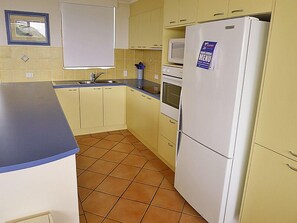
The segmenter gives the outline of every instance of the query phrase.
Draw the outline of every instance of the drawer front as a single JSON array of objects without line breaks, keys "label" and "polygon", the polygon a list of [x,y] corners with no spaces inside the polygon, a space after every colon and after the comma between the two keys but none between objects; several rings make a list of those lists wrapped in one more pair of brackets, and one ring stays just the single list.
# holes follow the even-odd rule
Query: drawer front
[{"label": "drawer front", "polygon": [[160,114],[160,134],[166,138],[170,141],[174,143],[176,143],[177,131],[177,121],[166,116],[162,114]]},{"label": "drawer front", "polygon": [[175,164],[175,157],[176,145],[169,141],[169,140],[162,136],[160,136],[159,139],[158,152],[161,157],[165,159],[168,163],[169,164],[174,168]]}]

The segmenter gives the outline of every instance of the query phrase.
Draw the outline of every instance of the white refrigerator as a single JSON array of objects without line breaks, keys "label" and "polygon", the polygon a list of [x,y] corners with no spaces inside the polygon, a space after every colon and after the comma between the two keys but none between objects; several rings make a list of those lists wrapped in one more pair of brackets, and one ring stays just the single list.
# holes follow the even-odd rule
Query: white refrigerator
[{"label": "white refrigerator", "polygon": [[244,182],[251,141],[265,54],[269,26],[269,22],[263,22],[251,17],[233,19],[211,22],[186,27],[186,33],[182,88],[176,160],[175,187],[184,198],[210,223],[234,223],[238,221]]}]

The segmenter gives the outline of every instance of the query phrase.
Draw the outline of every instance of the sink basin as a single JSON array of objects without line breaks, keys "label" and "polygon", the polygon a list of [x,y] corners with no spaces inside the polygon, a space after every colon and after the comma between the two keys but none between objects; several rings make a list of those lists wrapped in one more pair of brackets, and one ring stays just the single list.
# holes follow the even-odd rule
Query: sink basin
[{"label": "sink basin", "polygon": [[96,83],[119,83],[117,81],[113,80],[97,80]]},{"label": "sink basin", "polygon": [[79,84],[94,84],[96,83],[90,80],[86,80],[84,81],[79,81]]}]

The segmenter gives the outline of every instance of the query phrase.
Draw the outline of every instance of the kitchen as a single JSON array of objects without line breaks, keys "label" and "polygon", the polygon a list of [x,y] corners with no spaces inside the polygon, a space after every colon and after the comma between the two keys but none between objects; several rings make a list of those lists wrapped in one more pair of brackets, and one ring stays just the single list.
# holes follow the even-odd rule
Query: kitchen
[{"label": "kitchen", "polygon": [[[294,64],[293,60],[295,53],[294,38],[296,34],[293,30],[287,35],[290,25],[297,21],[293,13],[293,1],[277,1],[272,16],[269,37],[268,50],[266,54],[265,79],[262,83],[261,106],[256,121],[257,131],[253,139],[254,148],[252,154],[256,163],[251,163],[248,168],[249,173],[249,180],[245,191],[244,212],[256,217],[253,222],[261,222],[262,212],[265,220],[274,213],[271,221],[295,222],[296,216],[293,212],[285,211],[280,212],[276,203],[273,199],[277,199],[287,203],[286,210],[290,210],[294,203],[293,196],[289,195],[295,191],[275,182],[274,178],[265,178],[267,182],[259,185],[266,173],[258,170],[269,171],[268,167],[272,168],[273,157],[271,157],[271,163],[267,161],[268,166],[264,168],[260,160],[267,160],[259,155],[268,151],[267,155],[276,156],[283,159],[293,167],[295,158],[285,148],[294,154],[294,147],[296,143],[294,133],[296,129],[294,111],[296,107],[293,99],[296,94],[294,86]],[[27,47],[8,46],[5,34],[1,36],[1,69],[1,82],[46,81],[67,79],[72,80],[84,80],[89,78],[90,70],[63,70],[60,17],[59,12],[59,3],[50,3],[30,1],[31,4],[8,1],[2,1],[4,9],[44,12],[44,6],[49,4],[49,10],[45,10],[51,15],[51,47]],[[150,81],[161,83],[161,65],[167,63],[167,39],[182,37],[185,31],[181,28],[165,28],[163,34],[163,51],[128,49],[128,6],[123,4],[123,11],[117,10],[127,19],[120,19],[120,41],[116,41],[117,45],[115,51],[116,69],[107,70],[104,79],[121,79],[136,78],[134,64],[141,61],[146,65],[145,78]],[[265,197],[263,190],[269,194],[276,194],[269,200],[261,199],[260,193]],[[296,181],[296,177],[287,174],[283,182],[290,179],[293,186]],[[26,64],[18,59],[25,54],[30,58]],[[201,13],[201,21],[214,20]],[[2,33],[5,33],[4,15],[1,13],[1,21],[3,29]],[[293,55],[284,60],[277,55]],[[34,73],[33,78],[27,78],[24,73]],[[275,73],[285,73],[289,75],[281,78]],[[253,190],[249,189],[249,184],[259,186]],[[272,189],[270,190],[258,189],[262,185]],[[276,193],[277,189],[282,188],[283,193]],[[202,6],[208,5],[204,1],[200,1]],[[282,174],[276,168],[275,173]],[[259,202],[263,205],[251,205]],[[128,76],[124,76],[125,69]],[[102,70],[93,70],[97,73]],[[263,10],[259,5],[259,11]],[[287,43],[287,47],[282,46]],[[266,147],[270,149],[261,149]],[[285,164],[284,168],[288,168]]]}]

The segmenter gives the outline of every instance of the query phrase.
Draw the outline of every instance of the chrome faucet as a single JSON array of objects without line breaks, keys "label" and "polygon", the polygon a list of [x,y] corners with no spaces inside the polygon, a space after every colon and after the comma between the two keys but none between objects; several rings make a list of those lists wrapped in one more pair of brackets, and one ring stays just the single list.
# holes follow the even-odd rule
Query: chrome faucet
[{"label": "chrome faucet", "polygon": [[104,72],[100,72],[102,73],[91,73],[90,77],[92,82],[96,82],[96,81],[100,76],[104,74]]}]

